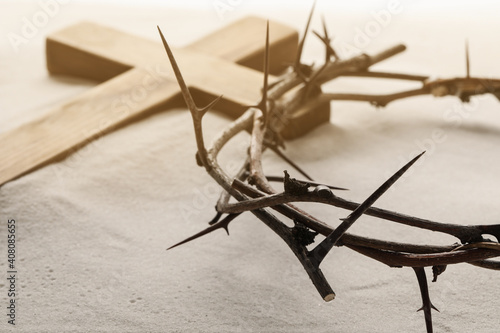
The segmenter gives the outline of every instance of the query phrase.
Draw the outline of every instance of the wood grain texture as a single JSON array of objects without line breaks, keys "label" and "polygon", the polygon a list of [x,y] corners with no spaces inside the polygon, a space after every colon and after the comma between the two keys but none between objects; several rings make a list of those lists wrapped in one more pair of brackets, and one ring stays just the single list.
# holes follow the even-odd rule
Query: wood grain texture
[{"label": "wood grain texture", "polygon": [[[77,76],[103,82],[85,93],[57,107],[42,118],[0,135],[0,156],[3,162],[0,167],[0,185],[75,151],[93,140],[117,128],[154,112],[181,105],[179,89],[173,75],[171,67],[160,43],[134,36],[93,23],[83,22],[54,33],[46,39],[47,69],[53,74]],[[260,99],[263,76],[261,72],[237,63],[241,63],[257,68],[263,60],[265,20],[251,17],[234,23],[184,48],[174,50],[176,58],[187,82],[202,100],[208,96],[225,96],[216,107],[234,118],[247,106],[255,103]],[[297,32],[283,25],[271,22],[271,67],[276,71],[294,54],[297,46]],[[313,115],[312,110],[303,111],[290,126],[301,130],[289,130],[288,137],[299,135],[329,120],[329,108],[322,108]]]}]

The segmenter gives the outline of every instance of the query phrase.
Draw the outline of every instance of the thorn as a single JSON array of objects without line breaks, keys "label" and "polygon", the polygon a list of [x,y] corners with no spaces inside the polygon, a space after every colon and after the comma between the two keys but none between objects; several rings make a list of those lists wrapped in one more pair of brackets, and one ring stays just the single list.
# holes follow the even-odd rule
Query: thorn
[{"label": "thorn", "polygon": [[318,37],[323,44],[324,44],[326,49],[325,56],[325,63],[327,63],[330,59],[331,49],[330,51],[331,47],[328,42],[328,41],[325,37],[320,35],[318,32],[314,31],[313,30],[313,34]]},{"label": "thorn", "polygon": [[265,124],[267,123],[268,115],[267,99],[269,87],[268,81],[269,75],[269,55],[270,51],[269,42],[269,20],[267,21],[266,30],[265,55],[264,56],[264,69],[263,67],[264,75],[264,79],[262,93],[262,98],[260,102],[255,106],[262,111],[263,115],[263,123]]},{"label": "thorn", "polygon": [[226,231],[229,236],[228,226],[231,221],[235,218],[240,215],[240,213],[236,213],[234,214],[230,214],[228,215],[223,219],[201,231],[192,236],[191,236],[184,240],[166,249],[168,250],[172,249],[176,247],[194,240],[200,237],[210,233],[215,230],[222,228],[226,229]]},{"label": "thorn", "polygon": [[330,39],[328,33],[325,21],[322,15],[322,25],[323,23],[324,36],[322,36],[317,32],[313,30],[313,34],[317,36],[322,42],[325,46],[325,57],[324,64],[315,72],[307,77],[300,72],[298,76],[303,80],[306,85],[306,90],[304,94],[304,98],[307,99],[309,96],[313,88],[316,87],[321,93],[321,87],[316,82],[316,80],[319,76],[326,68],[330,62],[332,56],[338,59],[337,55],[330,43]]},{"label": "thorn", "polygon": [[329,36],[325,20],[323,15],[321,16],[324,35],[325,36],[321,36],[318,32],[314,31],[313,32],[323,43],[324,44],[326,49],[325,58],[325,63],[329,61],[332,56],[336,59],[339,59],[338,55],[334,49],[331,44],[331,39]]},{"label": "thorn", "polygon": [[466,65],[466,77],[469,78],[470,78],[470,66],[469,49],[468,40],[466,39],[465,43],[465,47]]},{"label": "thorn", "polygon": [[160,35],[165,49],[173,69],[175,75],[179,85],[181,89],[182,94],[187,105],[191,112],[195,115],[198,109],[186,84],[183,78],[177,63],[173,54],[159,26],[157,26]]},{"label": "thorn", "polygon": [[312,18],[316,3],[316,1],[314,1],[314,2],[309,15],[304,34],[298,46],[296,60],[295,59],[294,70],[298,73],[296,74],[300,73],[300,62],[304,45],[305,41],[309,28],[310,23]]},{"label": "thorn", "polygon": [[[439,312],[441,312],[431,303],[430,302],[430,307],[435,310]],[[424,306],[420,307],[422,308],[420,308],[415,312],[418,312],[424,310]]]},{"label": "thorn", "polygon": [[394,174],[378,188],[362,203],[333,231],[319,244],[308,254],[313,261],[317,268],[318,267],[327,254],[336,244],[358,218],[369,208],[374,204],[376,200],[382,196],[425,152],[424,151],[409,162]]},{"label": "thorn", "polygon": [[324,35],[326,40],[330,40],[327,28],[325,19],[324,15],[321,15],[322,27],[323,27]]},{"label": "thorn", "polygon": [[199,109],[196,105],[192,96],[183,78],[174,56],[159,26],[157,26],[160,35],[166,52],[170,61],[173,70],[182,93],[184,99],[189,110],[190,111],[194,126],[198,150],[197,155],[197,163],[203,165],[207,170],[211,170],[211,166],[208,162],[206,156],[206,149],[204,145],[201,122],[203,116],[220,98],[218,98],[203,109]]},{"label": "thorn", "polygon": [[[404,166],[401,168],[387,180],[378,188],[346,218],[346,221],[356,219],[358,218],[372,205],[409,169],[425,152],[425,151],[415,157]],[[351,224],[355,221],[351,222]],[[339,228],[335,229],[338,230]]]},{"label": "thorn", "polygon": [[432,333],[433,331],[432,318],[431,309],[436,309],[439,313],[439,310],[435,307],[433,305],[430,299],[426,275],[424,267],[412,267],[414,270],[418,280],[421,295],[423,304],[421,308],[416,312],[423,310],[426,324],[427,333]]}]

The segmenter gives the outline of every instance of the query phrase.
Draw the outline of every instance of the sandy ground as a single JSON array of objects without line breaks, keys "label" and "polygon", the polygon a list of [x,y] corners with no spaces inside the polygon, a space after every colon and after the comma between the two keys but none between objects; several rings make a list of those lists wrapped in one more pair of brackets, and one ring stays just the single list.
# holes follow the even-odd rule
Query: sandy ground
[{"label": "sandy ground", "polygon": [[[324,304],[291,252],[267,227],[248,213],[230,224],[230,238],[222,230],[167,253],[166,248],[203,228],[212,216],[218,187],[194,162],[195,142],[189,113],[181,108],[156,114],[101,138],[62,161],[48,166],[0,187],[0,273],[7,275],[7,220],[15,218],[17,229],[16,331],[29,332],[425,332],[423,314],[414,312],[422,305],[413,270],[390,268],[344,248],[335,248],[321,266],[337,294],[335,301]],[[287,143],[287,153],[318,180],[351,189],[344,197],[361,201],[416,152],[428,150],[421,162],[378,202],[378,206],[444,222],[498,224],[500,148],[500,103],[492,96],[479,97],[466,107],[453,98],[437,99],[427,96],[400,101],[378,110],[364,103],[334,103],[331,124],[324,125],[302,139]],[[0,131],[6,131],[36,117],[96,84],[80,80],[48,76],[45,69],[43,40],[47,34],[84,18],[157,40],[156,24],[160,25],[173,45],[180,46],[245,15],[256,14],[303,29],[309,4],[284,8],[252,5],[246,2],[214,1],[195,10],[170,7],[108,6],[75,2],[60,4],[57,11],[39,31],[16,49],[6,37],[0,41]],[[464,40],[469,38],[472,75],[499,78],[498,5],[463,2],[459,5],[403,2],[379,31],[363,43],[357,33],[377,24],[376,15],[390,5],[380,1],[364,7],[328,4],[320,0],[316,13],[323,13],[343,53],[354,47],[370,53],[404,41],[409,51],[376,68],[448,77],[465,75]],[[498,332],[499,274],[463,264],[450,267],[430,288],[432,301],[442,313],[434,313],[435,332]],[[378,238],[424,244],[452,244],[455,239],[364,217],[353,228],[351,232]],[[43,9],[40,2],[1,2],[0,6],[1,36],[20,32],[24,21]],[[330,90],[382,92],[411,87],[405,84],[352,79],[329,85]],[[248,136],[240,135],[225,149],[221,164],[226,167],[242,159]],[[334,226],[347,212],[311,204],[307,208]],[[206,138],[211,138],[228,124],[227,119],[213,112],[205,120]],[[6,322],[8,284],[4,278],[0,285],[1,318],[0,331],[15,330]],[[279,175],[287,166],[270,153],[264,157],[265,171]],[[321,44],[311,39],[306,45],[305,59],[320,61],[323,56]],[[320,14],[315,15],[313,29],[320,29]],[[439,140],[432,136],[435,130],[442,134]]]}]

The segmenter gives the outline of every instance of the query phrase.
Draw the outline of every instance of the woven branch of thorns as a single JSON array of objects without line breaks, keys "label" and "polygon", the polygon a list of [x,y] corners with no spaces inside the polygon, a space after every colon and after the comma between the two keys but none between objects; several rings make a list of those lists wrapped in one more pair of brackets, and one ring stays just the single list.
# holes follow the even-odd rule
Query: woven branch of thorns
[{"label": "woven branch of thorns", "polygon": [[[213,142],[211,147],[206,147],[203,134],[202,118],[218,101],[220,97],[201,109],[195,103],[172,53],[160,29],[158,29],[184,98],[192,116],[197,146],[196,161],[223,189],[216,206],[217,215],[209,222],[208,228],[169,248],[186,243],[221,228],[228,230],[229,223],[244,212],[251,212],[277,234],[288,246],[300,262],[324,301],[332,301],[336,296],[320,268],[321,262],[334,246],[344,246],[392,267],[412,267],[416,273],[421,293],[427,332],[432,332],[431,309],[435,309],[430,300],[424,267],[432,266],[434,282],[449,264],[466,263],[489,269],[500,270],[500,262],[489,259],[500,255],[500,243],[482,237],[488,233],[500,241],[500,225],[461,225],[436,222],[373,207],[374,202],[421,157],[424,152],[414,158],[392,176],[361,204],[338,197],[333,191],[343,189],[315,182],[299,167],[282,153],[283,141],[279,134],[292,113],[305,105],[316,105],[333,100],[352,100],[367,101],[377,106],[383,106],[394,100],[416,95],[431,94],[435,96],[454,95],[466,103],[472,95],[491,93],[500,99],[500,80],[476,78],[470,77],[467,52],[467,76],[463,78],[429,81],[423,76],[368,71],[370,66],[403,51],[405,45],[398,45],[374,56],[363,54],[347,59],[340,59],[332,46],[323,20],[323,35],[313,32],[325,44],[325,62],[319,66],[312,66],[301,63],[301,56],[312,15],[311,10],[304,34],[300,41],[295,63],[274,84],[268,84],[269,40],[269,23],[267,28],[262,99],[257,105],[249,107],[241,116],[227,126]],[[348,229],[364,214],[418,228],[444,233],[457,237],[460,242],[448,246],[422,245],[386,241],[349,234]],[[422,88],[388,95],[337,94],[321,92],[321,85],[341,76],[353,76],[387,78],[422,81]],[[218,164],[217,155],[229,140],[242,131],[250,131],[251,139],[247,157],[236,176],[232,179]],[[291,202],[315,202],[351,210],[350,214],[336,229],[295,206]],[[307,180],[298,180],[290,177],[286,170],[284,177],[267,177],[263,172],[261,157],[267,147],[279,155]],[[271,213],[273,209],[293,221],[295,226],[290,228]],[[269,183],[277,180],[284,184],[284,192],[278,194]],[[313,244],[317,233],[326,237],[309,251],[306,246]],[[231,197],[237,199],[236,203],[229,203]]]}]

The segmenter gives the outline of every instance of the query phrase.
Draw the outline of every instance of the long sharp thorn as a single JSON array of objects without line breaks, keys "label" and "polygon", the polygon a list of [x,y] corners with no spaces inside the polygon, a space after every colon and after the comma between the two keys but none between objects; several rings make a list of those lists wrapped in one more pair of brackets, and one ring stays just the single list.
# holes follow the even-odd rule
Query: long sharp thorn
[{"label": "long sharp thorn", "polygon": [[264,81],[263,85],[264,93],[265,100],[267,101],[268,84],[269,72],[269,59],[270,55],[269,34],[269,21],[267,21],[266,30],[266,40],[265,49],[264,70]]},{"label": "long sharp thorn", "polygon": [[326,44],[327,50],[327,54],[336,58],[337,60],[338,58],[338,56],[336,52],[331,44],[331,40],[329,36],[327,28],[326,23],[324,16],[322,16],[322,22],[325,38],[327,42]]},{"label": "long sharp thorn", "polygon": [[182,94],[188,107],[192,113],[195,113],[198,109],[186,84],[183,78],[177,63],[171,49],[168,44],[159,26],[157,26],[160,35],[166,52],[170,61],[172,68],[174,72],[179,85],[181,89]]},{"label": "long sharp thorn", "polygon": [[409,162],[399,170],[385,182],[376,190],[361,204],[332,232],[319,244],[312,250],[309,254],[315,264],[318,266],[331,249],[359,217],[369,208],[374,204],[376,200],[383,195],[413,164],[426,152],[424,151]]},{"label": "long sharp thorn", "polygon": [[328,62],[330,59],[331,53],[330,48],[331,50],[330,43],[330,39],[328,33],[324,16],[322,14],[321,19],[323,28],[324,36],[324,41],[326,49],[325,62]]},{"label": "long sharp thorn", "polygon": [[231,221],[235,218],[241,214],[239,213],[235,213],[237,214],[230,214],[223,219],[211,225],[205,229],[186,239],[168,248],[167,250],[169,250],[181,245],[187,243],[205,235],[213,231],[221,228],[225,229],[228,235],[229,235],[228,226]]},{"label": "long sharp thorn", "polygon": [[299,71],[301,57],[305,41],[309,28],[310,23],[312,18],[316,3],[317,2],[314,2],[309,15],[304,34],[298,46],[296,59],[294,65],[295,71]]},{"label": "long sharp thorn", "polygon": [[466,77],[469,78],[470,78],[470,65],[469,50],[468,41],[467,39],[465,43],[465,47],[466,65]]},{"label": "long sharp thorn", "polygon": [[329,36],[324,15],[321,15],[321,19],[324,33],[325,39],[329,40]]},{"label": "long sharp thorn", "polygon": [[425,318],[426,324],[427,333],[433,333],[432,317],[431,310],[434,309],[439,312],[439,310],[432,304],[430,299],[427,280],[425,271],[423,267],[412,267],[414,270],[418,280],[420,290],[423,303],[422,307],[418,311],[423,310]]},{"label": "long sharp thorn", "polygon": [[268,91],[269,63],[269,21],[267,21],[266,34],[265,54],[264,61],[264,75],[263,92],[262,99],[259,105],[264,115],[264,118],[266,121],[268,112],[267,107],[267,99]]},{"label": "long sharp thorn", "polygon": [[325,42],[325,37],[320,35],[321,34],[314,30],[311,32],[318,37],[324,44]]},{"label": "long sharp thorn", "polygon": [[328,40],[326,36],[321,36],[317,31],[313,30],[312,33],[319,38],[321,42],[327,46],[328,44]]},{"label": "long sharp thorn", "polygon": [[372,205],[408,170],[425,152],[424,151],[415,157],[395,173],[374,192],[359,206],[347,217],[347,220],[357,219]]},{"label": "long sharp thorn", "polygon": [[313,30],[313,34],[316,35],[325,46],[326,50],[325,55],[325,65],[330,59],[331,55],[334,55],[336,58],[336,53],[333,49],[329,43],[329,39],[328,41],[324,36],[321,36],[318,32],[314,31]]}]

